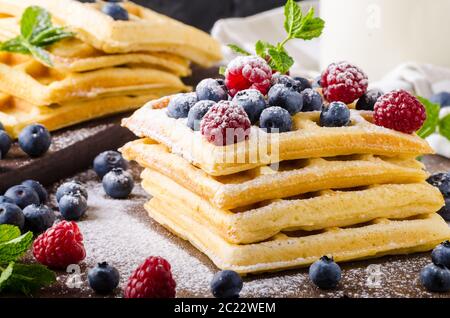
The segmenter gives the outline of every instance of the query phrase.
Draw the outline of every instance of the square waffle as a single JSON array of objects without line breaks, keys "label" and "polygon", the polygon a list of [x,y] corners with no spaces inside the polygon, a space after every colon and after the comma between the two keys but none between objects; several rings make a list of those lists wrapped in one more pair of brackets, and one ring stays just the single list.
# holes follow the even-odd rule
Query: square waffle
[{"label": "square waffle", "polygon": [[137,66],[117,67],[111,67],[80,73],[66,73],[57,69],[45,66],[28,55],[0,52],[0,91],[27,101],[35,105],[44,105],[59,104],[70,101],[96,98],[109,96],[154,94],[160,91],[169,91],[176,92],[188,89],[176,75],[164,71]]},{"label": "square waffle", "polygon": [[269,134],[252,125],[248,140],[225,146],[217,146],[208,142],[198,131],[192,131],[186,124],[186,119],[176,119],[168,117],[165,110],[170,100],[170,96],[149,103],[135,112],[131,117],[123,120],[122,124],[138,136],[151,138],[169,147],[172,152],[180,155],[207,173],[214,176],[228,175],[277,162],[288,160],[311,158],[328,157],[357,154],[367,154],[387,156],[415,156],[422,154],[432,153],[430,146],[423,140],[416,135],[409,135],[378,126],[370,122],[371,118],[355,110],[351,110],[351,125],[347,127],[320,127],[317,123],[321,112],[300,112],[292,117],[294,127],[293,131],[277,134]]},{"label": "square waffle", "polygon": [[332,256],[337,262],[378,257],[391,254],[406,254],[430,250],[443,241],[450,238],[450,229],[444,220],[437,214],[426,214],[398,220],[383,218],[376,219],[366,223],[358,224],[347,227],[334,227],[312,232],[297,231],[293,232],[282,232],[262,242],[250,244],[236,244],[230,243],[217,234],[208,227],[180,212],[187,207],[177,205],[176,203],[153,198],[145,205],[150,217],[180,237],[188,241],[209,257],[218,268],[233,270],[241,274],[275,271],[309,265],[324,255]]},{"label": "square waffle", "polygon": [[147,101],[164,94],[163,90],[159,94],[153,95],[145,95],[107,97],[82,101],[77,101],[65,103],[60,105],[54,104],[50,106],[37,106],[13,96],[6,94],[0,93],[0,120],[12,138],[17,138],[21,130],[26,126],[37,122],[42,124],[51,131],[66,127],[93,119],[124,112],[138,108]]},{"label": "square waffle", "polygon": [[[235,244],[248,244],[266,240],[282,231],[293,231],[298,230],[311,231],[334,227],[343,227],[367,222],[378,218],[401,219],[411,217],[416,215],[433,213],[442,207],[444,203],[440,191],[427,183],[395,184],[374,185],[362,188],[352,188],[338,191],[332,190],[326,190],[280,199],[263,201],[255,204],[234,209],[222,209],[217,207],[158,172],[146,168],[142,174],[142,186],[147,192],[160,201],[167,202],[176,206],[177,215],[192,219],[208,228],[228,242]],[[240,194],[245,197],[246,192]]]},{"label": "square waffle", "polygon": [[209,175],[178,155],[171,153],[167,147],[149,139],[141,139],[127,144],[120,149],[126,159],[136,161],[143,167],[149,168],[165,175],[190,191],[195,193],[217,207],[231,209],[271,199],[277,199],[321,190],[365,186],[374,184],[397,183],[409,183],[422,182],[428,176],[422,163],[414,159],[391,157],[379,157],[371,155],[356,155],[341,157],[302,159],[282,162],[275,166],[264,166],[226,176],[213,177]]},{"label": "square waffle", "polygon": [[[50,57],[55,69],[65,72],[84,72],[104,68],[123,65],[139,65],[168,71],[178,76],[186,76],[190,75],[189,60],[173,54],[162,52],[143,52],[116,54],[107,54],[76,38],[69,38],[56,43],[49,48]],[[4,41],[16,37],[20,32],[19,19],[16,17],[7,17],[0,18],[0,41]]]},{"label": "square waffle", "polygon": [[81,40],[106,53],[120,53],[160,51],[176,54],[203,66],[208,67],[221,60],[221,53],[220,44],[206,33],[131,2],[127,1],[122,4],[129,13],[130,21],[116,21],[101,12],[101,3],[83,3],[73,0],[0,0],[1,13],[13,16],[20,16],[27,6],[38,5],[49,11],[57,24],[69,27]]}]

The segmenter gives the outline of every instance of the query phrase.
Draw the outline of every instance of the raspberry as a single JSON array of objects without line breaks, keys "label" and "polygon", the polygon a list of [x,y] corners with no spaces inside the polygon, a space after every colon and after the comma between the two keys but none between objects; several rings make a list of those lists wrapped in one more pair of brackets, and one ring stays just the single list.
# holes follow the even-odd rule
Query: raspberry
[{"label": "raspberry", "polygon": [[225,76],[225,83],[228,89],[229,93],[232,97],[239,91],[251,88],[259,90],[264,95],[266,95],[271,85],[272,71],[270,67],[264,59],[254,56],[241,56],[234,59],[228,64]]},{"label": "raspberry", "polygon": [[63,221],[56,224],[45,232],[37,237],[33,244],[33,254],[38,262],[51,268],[60,269],[64,269],[71,264],[77,264],[85,258],[86,254],[82,241],[83,241],[83,237],[76,223],[74,222]]},{"label": "raspberry", "polygon": [[324,96],[328,102],[339,101],[349,104],[362,96],[367,91],[368,83],[367,75],[359,68],[346,62],[331,63],[322,74],[320,82],[323,89]]},{"label": "raspberry", "polygon": [[218,146],[222,146],[239,142],[249,137],[251,124],[247,114],[244,109],[233,102],[229,101],[221,101],[210,108],[201,121],[200,126],[201,134],[206,137],[208,141]]},{"label": "raspberry", "polygon": [[176,294],[176,283],[172,277],[171,266],[164,258],[151,256],[144,261],[133,273],[130,277],[124,292],[124,298],[174,298]]},{"label": "raspberry", "polygon": [[402,132],[410,134],[420,129],[426,118],[426,112],[424,107],[416,97],[404,90],[395,90],[380,97],[375,104],[374,109],[374,123],[377,125],[396,130]]}]

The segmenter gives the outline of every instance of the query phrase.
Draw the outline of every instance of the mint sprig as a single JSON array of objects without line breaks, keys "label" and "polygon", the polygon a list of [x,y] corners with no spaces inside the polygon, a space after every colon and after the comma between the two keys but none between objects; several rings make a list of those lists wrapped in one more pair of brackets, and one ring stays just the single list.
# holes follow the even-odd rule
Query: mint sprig
[{"label": "mint sprig", "polygon": [[[291,40],[296,39],[310,40],[320,36],[326,23],[320,18],[314,16],[314,8],[312,8],[304,15],[299,5],[293,0],[287,0],[287,1],[284,7],[284,14],[285,18],[284,25],[287,35],[285,39],[275,45],[262,41],[258,41],[255,45],[255,50],[256,54],[264,59],[268,62],[272,69],[284,74],[287,73],[294,63],[293,59],[288,53],[285,48],[286,43]],[[229,47],[236,53],[244,55],[250,55],[250,53],[234,44],[230,44]]]},{"label": "mint sprig", "polygon": [[416,133],[422,138],[425,138],[429,136],[435,132],[439,122],[439,117],[440,105],[432,102],[425,98],[419,96],[417,97],[424,107],[426,111],[426,119],[420,130]]},{"label": "mint sprig", "polygon": [[450,114],[448,114],[441,119],[439,120],[438,129],[440,134],[450,140]]},{"label": "mint sprig", "polygon": [[0,44],[0,51],[4,51],[31,55],[38,60],[49,66],[53,66],[49,53],[44,49],[47,47],[63,39],[68,38],[73,36],[73,33],[66,31],[64,28],[52,26],[52,24],[50,15],[44,8],[37,6],[32,6],[25,9],[20,21],[20,35],[14,38],[1,43]]},{"label": "mint sprig", "polygon": [[4,291],[17,292],[23,293],[27,295],[40,288],[52,284],[56,279],[55,274],[44,266],[39,264],[22,264],[17,262],[26,252],[31,246],[33,242],[33,234],[30,232],[21,235],[19,228],[11,225],[0,225],[0,293]]}]

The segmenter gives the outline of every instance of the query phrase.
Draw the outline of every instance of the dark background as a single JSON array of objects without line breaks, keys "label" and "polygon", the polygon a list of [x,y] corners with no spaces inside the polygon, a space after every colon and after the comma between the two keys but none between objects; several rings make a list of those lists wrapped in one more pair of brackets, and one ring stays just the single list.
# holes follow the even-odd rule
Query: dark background
[{"label": "dark background", "polygon": [[[176,19],[207,31],[211,29],[215,21],[221,18],[230,17],[243,17],[284,5],[287,0],[131,0],[134,2],[148,7],[156,11],[172,17]],[[84,2],[95,2],[91,0],[80,0]]]}]

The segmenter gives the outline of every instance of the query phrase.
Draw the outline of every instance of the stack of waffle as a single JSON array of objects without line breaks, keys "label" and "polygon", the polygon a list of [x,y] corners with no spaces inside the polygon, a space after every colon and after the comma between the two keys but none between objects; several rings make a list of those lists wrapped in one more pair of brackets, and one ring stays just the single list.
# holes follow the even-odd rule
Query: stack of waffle
[{"label": "stack of waffle", "polygon": [[31,123],[38,122],[44,125],[50,130],[54,130],[92,119],[137,108],[149,100],[177,92],[189,90],[179,78],[190,74],[190,61],[208,67],[221,59],[219,44],[205,33],[127,1],[120,4],[129,12],[130,21],[116,21],[101,11],[102,3],[83,3],[73,0],[0,0],[0,42],[16,37],[20,32],[20,17],[27,7],[35,5],[43,7],[51,14],[54,25],[63,26],[74,33],[74,37],[61,41],[48,48],[53,66],[47,66],[31,56],[4,52],[0,52],[0,120],[12,136],[16,137],[22,128]]},{"label": "stack of waffle", "polygon": [[248,141],[226,146],[216,146],[207,142],[203,136],[187,127],[186,120],[169,118],[164,109],[170,101],[170,97],[151,102],[123,121],[124,125],[142,139],[128,143],[121,150],[127,159],[136,161],[145,169],[142,174],[142,185],[153,197],[145,206],[150,216],[167,228],[190,242],[209,257],[219,268],[235,270],[240,273],[263,272],[308,265],[324,255],[333,256],[336,261],[344,261],[429,250],[450,236],[450,228],[436,212],[443,206],[443,198],[438,190],[425,182],[427,175],[422,164],[414,158],[418,155],[432,152],[427,143],[415,135],[405,134],[371,124],[371,114],[351,110],[351,125],[347,127],[328,128],[317,125],[320,112],[297,113],[293,118],[295,131],[278,134],[268,134],[253,125]]}]

